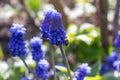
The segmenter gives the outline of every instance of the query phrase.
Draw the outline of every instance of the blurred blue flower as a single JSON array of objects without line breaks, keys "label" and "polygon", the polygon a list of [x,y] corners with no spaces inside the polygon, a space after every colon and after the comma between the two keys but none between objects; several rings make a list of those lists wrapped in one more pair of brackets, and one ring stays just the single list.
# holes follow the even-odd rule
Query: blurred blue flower
[{"label": "blurred blue flower", "polygon": [[29,79],[24,77],[22,78],[20,79],[22,80],[35,80],[33,79]]},{"label": "blurred blue flower", "polygon": [[78,70],[74,72],[74,75],[77,80],[84,80],[85,76],[91,73],[91,69],[88,65],[87,63],[82,63],[84,64],[81,64]]},{"label": "blurred blue flower", "polygon": [[109,68],[106,64],[102,63],[101,64],[100,74],[102,75],[108,72],[109,70]]},{"label": "blurred blue flower", "polygon": [[38,77],[43,80],[47,80],[48,76],[48,72],[49,64],[46,60],[42,59],[44,60],[40,60],[38,63],[36,68],[35,69],[35,73],[37,76]]},{"label": "blurred blue flower", "polygon": [[115,47],[120,47],[120,31],[118,31],[118,34],[114,42]]},{"label": "blurred blue flower", "polygon": [[120,72],[120,60],[118,60],[114,62],[114,66],[116,70]]},{"label": "blurred blue flower", "polygon": [[62,21],[62,17],[60,13],[56,11],[53,11],[51,17],[52,17],[51,22],[50,35],[50,43],[53,45],[58,45],[56,46],[63,44],[67,44],[68,42],[66,36],[66,32],[64,31],[64,27]]},{"label": "blurred blue flower", "polygon": [[23,36],[24,36],[26,30],[23,25],[15,24],[13,24],[10,29],[10,31],[12,34],[9,41],[8,46],[10,51],[13,57],[14,56],[21,56],[22,57],[27,55],[27,50],[25,41]]},{"label": "blurred blue flower", "polygon": [[45,17],[43,21],[42,22],[40,29],[41,30],[41,34],[42,38],[49,38],[50,35],[49,30],[50,32],[51,21],[51,17],[53,10],[48,10],[50,11],[45,11],[44,14]]},{"label": "blurred blue flower", "polygon": [[116,69],[114,67],[114,63],[118,58],[118,53],[114,52],[112,52],[108,58],[108,64],[110,69]]},{"label": "blurred blue flower", "polygon": [[39,37],[35,37],[30,40],[30,45],[32,54],[33,60],[38,61],[44,58],[45,57],[44,53],[41,48],[42,43],[42,39],[39,38]]}]

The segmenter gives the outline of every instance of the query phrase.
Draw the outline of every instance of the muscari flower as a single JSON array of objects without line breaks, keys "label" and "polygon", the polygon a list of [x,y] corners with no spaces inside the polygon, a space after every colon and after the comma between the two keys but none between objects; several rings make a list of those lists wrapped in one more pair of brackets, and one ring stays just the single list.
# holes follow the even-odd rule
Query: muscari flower
[{"label": "muscari flower", "polygon": [[16,56],[23,57],[27,55],[27,51],[26,44],[24,39],[24,35],[26,30],[23,25],[15,24],[14,23],[10,29],[10,31],[12,34],[9,41],[8,46],[10,51],[12,55],[12,56]]},{"label": "muscari flower", "polygon": [[77,71],[75,71],[74,75],[76,79],[77,80],[84,80],[85,76],[89,74],[91,72],[91,68],[89,67],[87,63],[83,63],[83,65],[82,63]]},{"label": "muscari flower", "polygon": [[114,63],[118,58],[118,53],[114,52],[112,52],[108,58],[108,64],[110,69],[115,69],[114,64]]},{"label": "muscari flower", "polygon": [[60,13],[56,11],[53,11],[51,17],[51,21],[50,34],[50,43],[53,45],[58,45],[56,46],[63,44],[67,44],[68,43],[65,30],[64,31],[64,27],[62,21],[62,17]]},{"label": "muscari flower", "polygon": [[115,47],[120,47],[120,31],[118,31],[118,34],[114,42]]},{"label": "muscari flower", "polygon": [[45,57],[44,53],[41,48],[42,43],[42,39],[39,38],[39,37],[35,37],[31,39],[30,42],[31,49],[33,60],[38,61],[44,58]]},{"label": "muscari flower", "polygon": [[43,21],[42,22],[40,29],[41,30],[41,34],[42,38],[49,38],[50,35],[49,30],[50,32],[51,20],[51,15],[53,11],[54,10],[48,10],[50,11],[45,11],[44,14],[45,17]]},{"label": "muscari flower", "polygon": [[48,72],[49,64],[46,60],[42,59],[44,60],[40,60],[37,65],[35,69],[35,73],[37,76],[38,77],[43,80],[47,80],[48,76]]}]

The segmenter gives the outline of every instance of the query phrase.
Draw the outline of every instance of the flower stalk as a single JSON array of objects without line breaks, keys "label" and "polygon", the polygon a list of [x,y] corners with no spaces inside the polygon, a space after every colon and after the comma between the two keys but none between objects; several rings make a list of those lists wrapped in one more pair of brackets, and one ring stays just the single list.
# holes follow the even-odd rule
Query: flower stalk
[{"label": "flower stalk", "polygon": [[71,80],[73,80],[72,77],[69,64],[68,61],[68,60],[63,49],[62,45],[59,45],[59,47],[60,49],[64,60],[67,68],[70,79]]},{"label": "flower stalk", "polygon": [[51,60],[52,66],[52,68],[54,72],[54,80],[57,80],[56,72],[55,67],[55,62],[54,55],[52,49],[52,45],[50,43],[50,51],[52,62]]},{"label": "flower stalk", "polygon": [[31,70],[25,61],[22,57],[19,57],[22,61],[28,70],[28,71],[34,75],[33,71]]},{"label": "flower stalk", "polygon": [[51,60],[52,68],[54,72],[54,80],[57,80],[56,71],[55,66],[55,62],[54,55],[52,50],[52,46],[53,45],[49,44],[50,50]]}]

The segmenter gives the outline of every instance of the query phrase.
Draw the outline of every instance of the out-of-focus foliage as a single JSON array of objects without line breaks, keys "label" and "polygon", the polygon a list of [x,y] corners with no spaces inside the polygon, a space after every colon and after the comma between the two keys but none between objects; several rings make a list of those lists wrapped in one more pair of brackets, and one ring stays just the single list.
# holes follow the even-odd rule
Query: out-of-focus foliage
[{"label": "out-of-focus foliage", "polygon": [[109,72],[103,75],[103,80],[117,80],[117,78],[115,76],[119,74],[115,72]]},{"label": "out-of-focus foliage", "polygon": [[35,15],[36,15],[41,8],[42,6],[42,0],[25,0],[25,2],[29,10],[33,11]]},{"label": "out-of-focus foliage", "polygon": [[90,75],[88,75],[93,77],[99,74],[100,70],[101,62],[99,59],[98,61],[95,61],[97,62],[92,65],[91,66],[92,70]]},{"label": "out-of-focus foliage", "polygon": [[9,69],[9,66],[6,62],[0,61],[0,66],[1,64],[0,69],[0,78],[5,79],[7,79],[9,76],[11,72]]},{"label": "out-of-focus foliage", "polygon": [[[0,69],[0,80],[20,80],[23,76],[24,78],[24,73],[29,73],[25,71],[27,70],[26,69],[22,61],[18,58],[13,58],[15,59],[14,63],[12,60],[9,60],[9,63],[4,61],[0,61],[0,66],[1,64]],[[30,54],[26,59],[27,64],[30,65],[31,68],[34,68],[35,66],[35,62],[31,59]],[[28,77],[33,77],[30,75],[28,75]]]},{"label": "out-of-focus foliage", "polygon": [[0,44],[0,59],[3,59],[4,57],[4,55]]},{"label": "out-of-focus foliage", "polygon": [[[62,66],[57,66],[56,64],[55,68],[60,71],[64,73],[68,73],[67,68]],[[71,74],[73,74],[73,71],[71,71]]]},{"label": "out-of-focus foliage", "polygon": [[[71,38],[75,40],[70,41],[70,43],[67,49],[67,51],[72,53],[76,55],[77,58],[76,59],[79,63],[79,61],[82,62],[80,61],[85,62],[87,62],[100,58],[100,56],[101,56],[103,52],[102,53],[102,49],[100,45],[100,37],[101,39],[100,34],[100,30],[94,27],[94,25],[86,23],[83,24],[79,27],[81,28],[76,29],[73,34],[73,32],[72,33],[71,35],[68,30],[68,36],[69,38],[69,35],[73,37]],[[73,29],[71,25],[68,29],[69,30],[73,31],[74,30]]]},{"label": "out-of-focus foliage", "polygon": [[102,76],[98,75],[94,76],[96,77],[86,77],[86,79],[84,80],[102,80]]}]

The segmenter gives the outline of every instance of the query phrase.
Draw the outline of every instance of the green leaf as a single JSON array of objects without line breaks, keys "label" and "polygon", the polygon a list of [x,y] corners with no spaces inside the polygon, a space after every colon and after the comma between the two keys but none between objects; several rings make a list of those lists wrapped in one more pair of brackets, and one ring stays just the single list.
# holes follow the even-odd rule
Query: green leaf
[{"label": "green leaf", "polygon": [[99,59],[96,63],[91,66],[92,70],[90,75],[88,76],[97,76],[95,75],[99,74],[100,68],[101,63]]},{"label": "green leaf", "polygon": [[118,79],[114,77],[114,72],[109,72],[103,75],[103,80],[116,80]]},{"label": "green leaf", "polygon": [[36,13],[40,10],[38,9],[41,9],[42,0],[24,0],[27,2],[25,2],[28,8],[34,12],[35,13]]},{"label": "green leaf", "polygon": [[3,78],[0,74],[0,80],[3,80]]},{"label": "green leaf", "polygon": [[4,56],[1,45],[0,46],[0,59],[3,59],[4,57]]},{"label": "green leaf", "polygon": [[[68,72],[67,68],[62,66],[57,66],[56,64],[55,68],[64,73],[68,73]],[[73,72],[71,70],[71,74],[73,74]]]},{"label": "green leaf", "polygon": [[89,45],[91,44],[92,40],[93,39],[86,35],[79,35],[75,37],[76,39],[81,40]]},{"label": "green leaf", "polygon": [[100,30],[94,27],[94,25],[90,24],[86,24],[88,23],[84,24],[83,24],[76,34],[73,38],[73,39],[70,43],[66,50],[68,51],[66,52],[70,52],[74,54],[75,56],[76,54],[76,61],[81,62],[89,62],[97,59],[102,55],[103,51],[103,50],[100,44],[101,37],[100,34]]},{"label": "green leaf", "polygon": [[86,44],[84,41],[78,40],[74,40],[72,43],[71,42],[67,48],[67,52],[70,52],[74,54],[75,56],[76,54],[76,61],[81,62],[81,61],[84,62],[88,62],[99,58],[102,54],[102,49],[97,42],[96,44],[95,41],[90,45]]},{"label": "green leaf", "polygon": [[13,75],[12,73],[8,79],[9,80],[19,80],[23,77],[23,73],[21,72],[19,67],[15,67],[17,68],[13,68]]}]

